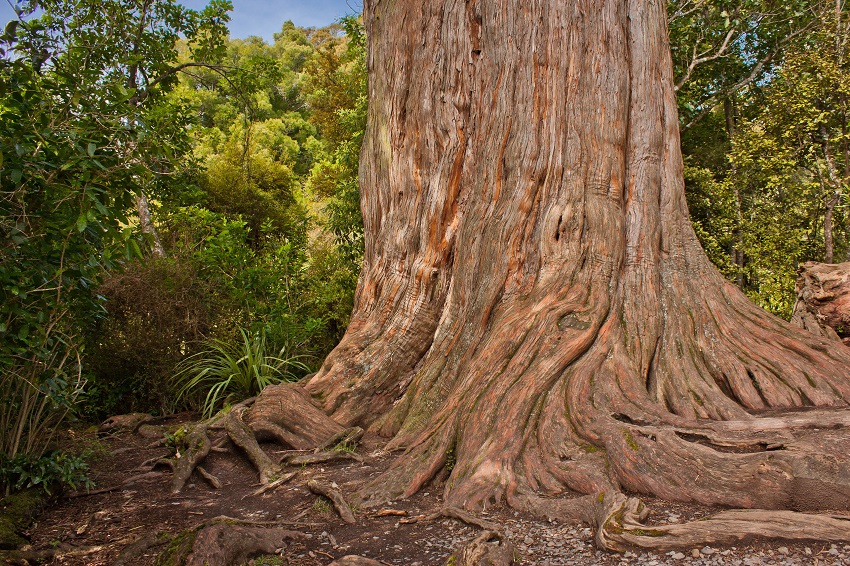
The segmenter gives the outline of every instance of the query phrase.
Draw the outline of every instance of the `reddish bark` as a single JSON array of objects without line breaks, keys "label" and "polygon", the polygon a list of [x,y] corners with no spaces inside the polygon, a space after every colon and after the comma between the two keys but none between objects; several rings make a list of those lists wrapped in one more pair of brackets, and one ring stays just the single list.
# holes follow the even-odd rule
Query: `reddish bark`
[{"label": "reddish bark", "polygon": [[[849,508],[850,349],[796,329],[752,304],[708,262],[692,230],[685,202],[677,115],[663,4],[646,0],[537,0],[396,2],[372,0],[363,5],[369,40],[370,100],[368,126],[361,157],[361,187],[367,249],[351,322],[345,337],[305,387],[326,413],[343,426],[361,425],[390,438],[388,449],[405,449],[388,472],[360,492],[367,504],[410,495],[434,479],[444,479],[447,504],[476,509],[500,502],[540,512],[541,494],[567,497],[545,500],[545,508],[597,522],[602,545],[616,547],[623,529],[608,519],[628,516],[625,498],[616,509],[575,495],[628,490],[675,500],[770,509]],[[765,536],[783,536],[783,530],[754,515]],[[669,537],[659,535],[653,544],[663,547]]]}]

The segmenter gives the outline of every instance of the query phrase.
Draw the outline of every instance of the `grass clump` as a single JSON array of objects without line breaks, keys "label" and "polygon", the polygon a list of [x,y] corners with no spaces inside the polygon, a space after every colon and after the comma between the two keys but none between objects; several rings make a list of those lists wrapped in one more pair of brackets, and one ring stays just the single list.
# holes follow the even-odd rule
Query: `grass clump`
[{"label": "grass clump", "polygon": [[296,379],[295,370],[309,371],[299,356],[289,356],[287,346],[280,348],[276,355],[270,355],[265,332],[251,334],[241,328],[241,343],[231,344],[215,339],[208,341],[204,350],[189,357],[178,365],[175,377],[178,397],[200,397],[204,417],[210,417],[225,403],[235,402],[256,395],[266,386]]}]

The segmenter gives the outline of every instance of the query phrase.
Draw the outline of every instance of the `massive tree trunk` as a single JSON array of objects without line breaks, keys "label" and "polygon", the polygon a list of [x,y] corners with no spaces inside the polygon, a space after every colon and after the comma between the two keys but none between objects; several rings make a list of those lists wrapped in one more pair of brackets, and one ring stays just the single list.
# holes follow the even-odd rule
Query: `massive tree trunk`
[{"label": "massive tree trunk", "polygon": [[390,470],[361,493],[375,502],[414,493],[433,479],[444,479],[447,502],[473,509],[502,501],[525,509],[576,509],[566,504],[541,505],[540,495],[597,494],[604,526],[628,519],[627,506],[612,510],[607,494],[624,489],[675,500],[772,509],[850,508],[850,411],[850,349],[803,332],[754,306],[708,262],[691,228],[684,196],[677,114],[663,3],[652,0],[433,0],[429,2],[367,0],[364,16],[369,36],[370,107],[360,178],[366,237],[365,260],[348,333],[305,388],[333,419],[344,426],[362,425],[390,438],[388,449],[404,449]]}]

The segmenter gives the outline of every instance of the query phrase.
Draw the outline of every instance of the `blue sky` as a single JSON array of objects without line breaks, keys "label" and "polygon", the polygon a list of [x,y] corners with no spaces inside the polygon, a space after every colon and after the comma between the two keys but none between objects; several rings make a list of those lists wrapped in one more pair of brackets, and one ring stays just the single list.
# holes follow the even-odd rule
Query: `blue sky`
[{"label": "blue sky", "polygon": [[[343,16],[359,12],[362,7],[362,0],[232,0],[234,9],[231,13],[231,21],[229,26],[231,37],[242,38],[252,35],[258,35],[271,42],[274,33],[280,30],[282,23],[287,20],[291,20],[297,25],[306,27],[313,26],[319,27],[331,24]],[[0,0],[0,25],[14,18],[14,12],[6,0]],[[199,9],[207,4],[207,0],[183,0],[181,3],[190,8]]]}]

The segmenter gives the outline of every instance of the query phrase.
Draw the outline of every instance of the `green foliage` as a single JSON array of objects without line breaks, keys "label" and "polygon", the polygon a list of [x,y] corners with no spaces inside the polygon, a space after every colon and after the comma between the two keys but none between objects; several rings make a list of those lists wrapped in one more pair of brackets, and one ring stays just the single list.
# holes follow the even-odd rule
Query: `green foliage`
[{"label": "green foliage", "polygon": [[27,454],[19,454],[11,458],[4,456],[0,457],[0,486],[4,486],[7,492],[33,488],[51,495],[55,490],[75,489],[79,487],[91,488],[93,484],[87,474],[88,470],[87,455],[73,455],[66,452],[52,451],[41,456],[37,457]]},{"label": "green foliage", "polygon": [[[762,53],[781,46],[781,54],[770,61],[770,72],[732,95],[683,135],[687,197],[695,230],[710,258],[729,279],[738,282],[751,299],[771,312],[789,319],[797,296],[794,292],[797,266],[804,261],[840,261],[848,252],[848,229],[845,202],[850,182],[846,102],[850,85],[845,52],[847,48],[847,16],[813,5],[807,14],[794,16],[786,22],[772,22],[770,14],[758,22]],[[706,67],[706,79],[718,88],[725,76]],[[680,110],[692,94],[680,91]],[[781,7],[779,11],[803,9],[794,3]]]},{"label": "green foliage", "polygon": [[52,428],[70,411],[82,390],[84,345],[82,339],[83,329],[103,314],[101,298],[93,291],[105,272],[140,254],[142,241],[131,230],[129,213],[137,195],[162,183],[174,169],[172,163],[189,150],[184,108],[164,98],[176,81],[177,39],[183,35],[195,62],[220,55],[229,3],[216,0],[202,12],[188,10],[170,0],[140,4],[126,0],[80,1],[41,0],[27,4],[43,14],[36,18],[21,12],[22,20],[5,27],[0,55],[0,188],[5,196],[0,203],[0,228],[3,244],[0,248],[0,385],[7,394],[0,406],[0,424],[4,438],[0,455],[9,462],[28,457],[35,467],[28,480],[42,483],[41,474],[60,474],[71,465],[54,455],[61,468],[53,469],[38,463],[50,444]]},{"label": "green foliage", "polygon": [[222,302],[215,284],[199,274],[199,266],[189,258],[173,255],[167,258],[152,257],[131,262],[124,270],[108,277],[98,290],[109,312],[90,327],[87,338],[89,353],[87,360],[88,382],[86,388],[85,416],[100,421],[112,414],[139,411],[161,413],[174,405],[171,393],[166,387],[177,363],[186,356],[197,351],[198,345],[211,331]]},{"label": "green foliage", "polygon": [[175,377],[178,398],[201,396],[204,416],[210,417],[225,403],[239,401],[257,394],[268,385],[295,380],[297,370],[307,371],[307,367],[296,357],[290,355],[285,346],[274,355],[269,355],[264,331],[252,335],[240,328],[242,342],[236,345],[218,340],[211,340],[206,343],[206,349],[182,361],[177,367],[178,371]]},{"label": "green foliage", "polygon": [[[259,38],[221,42],[217,51],[218,65],[192,66],[157,103],[164,109],[177,109],[186,126],[181,132],[184,151],[174,154],[168,178],[155,179],[145,187],[168,259],[141,257],[128,264],[125,273],[111,275],[98,290],[107,313],[87,325],[89,405],[92,416],[131,410],[162,411],[173,407],[167,386],[179,362],[198,353],[206,341],[243,345],[240,327],[252,335],[264,334],[272,351],[285,344],[290,355],[316,363],[337,343],[347,325],[362,254],[362,224],[357,187],[357,155],[365,124],[365,41],[359,21],[351,18],[342,25],[308,31],[286,22],[271,45]],[[178,42],[173,65],[184,65],[193,60],[192,41]]]},{"label": "green foliage", "polygon": [[342,20],[348,42],[330,41],[323,45],[309,65],[307,84],[308,99],[313,110],[310,122],[315,123],[326,149],[314,165],[308,186],[318,195],[327,199],[325,224],[343,254],[352,264],[359,265],[363,251],[363,228],[358,185],[358,170],[359,154],[365,131],[367,108],[366,46],[362,22],[359,18],[350,17]]}]

